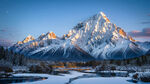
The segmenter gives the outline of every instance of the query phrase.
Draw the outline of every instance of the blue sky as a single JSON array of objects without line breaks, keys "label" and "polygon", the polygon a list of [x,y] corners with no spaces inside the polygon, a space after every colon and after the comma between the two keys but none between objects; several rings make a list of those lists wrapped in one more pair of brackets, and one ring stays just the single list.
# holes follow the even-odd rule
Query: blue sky
[{"label": "blue sky", "polygon": [[[78,23],[91,16],[101,11],[105,13],[112,23],[114,23],[118,26],[122,28],[127,32],[132,35],[136,39],[142,41],[146,41],[146,40],[150,41],[150,34],[146,34],[144,33],[148,31],[150,32],[150,0],[0,0],[0,43],[4,42],[7,43],[7,42],[14,43],[23,39],[30,34],[36,38],[37,37],[43,33],[47,33],[49,31],[53,31],[57,36],[61,36],[66,33]],[[144,30],[147,29],[146,31]],[[139,32],[134,32],[137,31]]]}]

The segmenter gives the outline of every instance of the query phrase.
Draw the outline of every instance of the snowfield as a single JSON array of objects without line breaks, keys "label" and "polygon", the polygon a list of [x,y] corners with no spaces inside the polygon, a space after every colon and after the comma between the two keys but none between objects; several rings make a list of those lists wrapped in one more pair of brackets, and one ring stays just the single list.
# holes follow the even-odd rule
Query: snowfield
[{"label": "snowfield", "polygon": [[[32,82],[16,83],[19,84],[101,84],[99,83],[104,84],[134,84],[131,79],[130,77],[104,77],[96,76],[92,76],[91,77],[92,73],[85,73],[74,71],[70,71],[70,74],[53,75],[45,74],[38,74],[28,73],[18,74],[14,74],[14,76],[35,76],[48,77],[48,79],[44,80],[43,80]],[[135,84],[150,84],[150,83],[138,82]]]},{"label": "snowfield", "polygon": [[[134,83],[130,81],[132,79],[128,77],[98,77],[96,78],[89,78],[76,80],[70,84],[134,84]],[[138,84],[150,84],[150,83],[149,83],[137,82],[139,83],[135,83]]]},{"label": "snowfield", "polygon": [[71,71],[70,74],[63,74],[60,76],[59,74],[58,76],[56,75],[42,74],[36,74],[28,73],[18,74],[14,74],[14,76],[37,76],[44,77],[48,77],[48,79],[44,80],[37,81],[33,82],[29,82],[19,83],[16,84],[28,84],[26,83],[31,84],[64,84],[68,82],[70,78],[73,78],[79,76],[83,76],[81,75],[86,74],[88,73],[84,73],[73,71]]}]

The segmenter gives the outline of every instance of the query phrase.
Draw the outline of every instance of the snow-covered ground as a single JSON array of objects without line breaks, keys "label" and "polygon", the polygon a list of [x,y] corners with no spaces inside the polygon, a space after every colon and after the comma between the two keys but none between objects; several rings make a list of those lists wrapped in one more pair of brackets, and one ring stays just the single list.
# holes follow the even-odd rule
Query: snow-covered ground
[{"label": "snow-covered ground", "polygon": [[[134,83],[130,80],[132,79],[128,77],[96,77],[94,78],[85,78],[76,80],[71,83],[71,84],[136,84]],[[149,83],[137,82],[139,83],[135,83],[138,84],[150,84],[150,83]]]},{"label": "snow-covered ground", "polygon": [[[70,71],[70,74],[55,75],[43,74],[33,74],[29,73],[19,74],[14,74],[14,76],[35,76],[48,77],[48,79],[44,80],[34,81],[36,82],[32,82],[16,83],[19,84],[101,84],[99,83],[104,84],[134,84],[131,80],[131,78],[129,77],[104,77],[96,76],[92,76],[91,77],[92,73],[85,73],[74,71]],[[139,82],[136,84],[150,84],[150,83],[147,83]]]},{"label": "snow-covered ground", "polygon": [[31,84],[64,84],[68,82],[70,78],[78,77],[79,76],[83,76],[81,75],[86,74],[88,73],[84,73],[73,71],[71,71],[70,74],[55,75],[43,74],[32,74],[28,73],[20,74],[14,74],[14,76],[35,76],[48,77],[48,79],[44,80],[37,81],[33,82],[29,82],[19,83],[16,84],[28,84],[26,83]]}]

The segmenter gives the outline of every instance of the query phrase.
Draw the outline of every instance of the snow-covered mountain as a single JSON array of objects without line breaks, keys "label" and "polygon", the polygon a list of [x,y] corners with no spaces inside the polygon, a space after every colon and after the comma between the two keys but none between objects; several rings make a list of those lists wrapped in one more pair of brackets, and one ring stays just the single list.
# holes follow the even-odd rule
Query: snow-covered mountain
[{"label": "snow-covered mountain", "polygon": [[140,45],[141,47],[147,51],[150,49],[150,42],[146,41],[147,42],[141,42],[137,41],[136,44]]},{"label": "snow-covered mountain", "polygon": [[56,60],[60,60],[79,61],[93,60],[112,59],[125,59],[140,56],[146,53],[146,50],[142,48],[140,44],[139,46],[132,37],[127,35],[122,28],[118,27],[114,24],[109,21],[109,20],[103,12],[101,12],[84,21],[77,24],[77,25],[61,38],[57,37],[53,32],[49,32],[45,34],[40,35],[37,39],[35,39],[31,36],[29,36],[24,40],[17,43],[10,48],[12,50],[15,52],[18,52],[26,55],[30,57],[38,59]]}]

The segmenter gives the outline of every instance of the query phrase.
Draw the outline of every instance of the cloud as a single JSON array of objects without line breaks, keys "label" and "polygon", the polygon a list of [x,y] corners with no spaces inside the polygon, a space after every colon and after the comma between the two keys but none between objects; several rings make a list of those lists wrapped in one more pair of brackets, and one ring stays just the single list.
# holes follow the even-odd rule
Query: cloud
[{"label": "cloud", "polygon": [[13,41],[11,40],[4,39],[0,39],[0,46],[9,47],[13,45]]},{"label": "cloud", "polygon": [[130,36],[138,38],[150,38],[150,28],[145,28],[141,31],[135,30],[128,33]]}]

